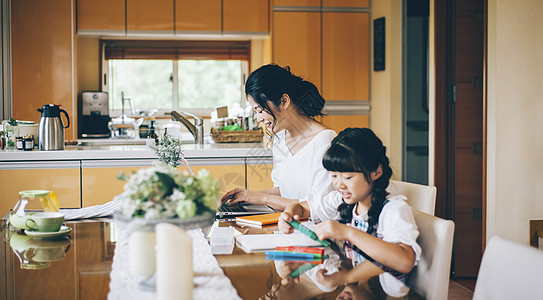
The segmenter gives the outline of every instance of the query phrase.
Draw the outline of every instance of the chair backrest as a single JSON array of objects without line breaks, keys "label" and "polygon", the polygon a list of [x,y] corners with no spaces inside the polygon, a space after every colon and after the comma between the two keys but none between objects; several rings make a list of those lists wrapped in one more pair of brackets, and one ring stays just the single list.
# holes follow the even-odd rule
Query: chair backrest
[{"label": "chair backrest", "polygon": [[543,251],[529,246],[516,243],[495,235],[488,243],[484,252],[476,283],[473,299],[490,299],[494,300],[509,299],[543,299],[543,291],[541,287],[543,280]]},{"label": "chair backrest", "polygon": [[454,221],[442,219],[413,209],[413,213],[419,232],[419,236],[417,240],[422,249],[422,254],[418,264],[409,276],[407,284],[414,292],[428,300],[438,300],[447,299],[449,286],[454,229]]},{"label": "chair backrest", "polygon": [[406,182],[402,181],[390,180],[389,186],[387,187],[387,191],[394,194],[399,194],[407,196],[407,202],[411,207],[423,212],[431,215],[435,215],[435,211],[436,197],[437,190],[435,186],[429,186],[418,184]]}]

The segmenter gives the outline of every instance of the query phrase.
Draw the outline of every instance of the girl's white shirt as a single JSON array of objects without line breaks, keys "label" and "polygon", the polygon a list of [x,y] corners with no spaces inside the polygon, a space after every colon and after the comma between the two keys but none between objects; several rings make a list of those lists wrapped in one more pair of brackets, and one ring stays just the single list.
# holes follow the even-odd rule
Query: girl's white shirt
[{"label": "girl's white shirt", "polygon": [[[383,208],[379,217],[377,233],[383,236],[383,241],[394,243],[402,243],[411,247],[415,254],[415,266],[417,265],[421,255],[421,248],[416,242],[419,232],[412,213],[411,208],[407,203],[405,196],[389,194],[387,198],[389,201]],[[311,195],[305,199],[308,203],[310,207],[311,219],[316,223],[329,220],[337,221],[340,217],[337,209],[342,202],[341,194],[336,191],[328,193],[319,193]],[[379,277],[381,285],[387,294],[394,297],[400,297],[408,294],[409,288],[389,273],[382,273]],[[360,220],[367,220],[368,216],[366,212],[355,217]]]},{"label": "girl's white shirt", "polygon": [[330,175],[326,169],[322,166],[322,159],[332,140],[337,134],[332,130],[328,129],[320,132],[313,137],[311,141],[307,144],[293,156],[286,144],[285,137],[285,130],[276,133],[273,140],[273,168],[271,176],[274,186],[279,188],[282,197],[290,199],[300,199],[305,197],[310,194],[321,192],[327,193],[334,190]]}]

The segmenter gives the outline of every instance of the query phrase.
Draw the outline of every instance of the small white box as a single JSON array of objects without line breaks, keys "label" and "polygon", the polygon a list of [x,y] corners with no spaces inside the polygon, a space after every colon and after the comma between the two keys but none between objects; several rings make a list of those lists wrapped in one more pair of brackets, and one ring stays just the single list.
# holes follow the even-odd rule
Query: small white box
[{"label": "small white box", "polygon": [[234,229],[230,227],[215,227],[211,235],[210,242],[211,245],[233,245],[234,241]]}]

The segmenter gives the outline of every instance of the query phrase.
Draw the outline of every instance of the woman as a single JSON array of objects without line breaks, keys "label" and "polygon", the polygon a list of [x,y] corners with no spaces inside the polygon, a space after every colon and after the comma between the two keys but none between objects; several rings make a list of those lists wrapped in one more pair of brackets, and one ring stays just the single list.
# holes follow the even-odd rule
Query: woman
[{"label": "woman", "polygon": [[271,190],[257,192],[244,189],[235,189],[228,192],[222,197],[222,202],[230,201],[230,203],[245,202],[256,204],[264,204],[281,211],[290,204],[297,202],[310,194],[321,192],[325,193],[333,189],[330,176],[322,165],[322,158],[331,141],[337,135],[334,131],[315,120],[315,116],[322,116],[325,101],[314,84],[291,73],[288,67],[283,68],[274,64],[269,64],[261,67],[250,74],[245,85],[247,99],[255,112],[259,121],[273,134],[273,169],[271,175],[274,186]]}]

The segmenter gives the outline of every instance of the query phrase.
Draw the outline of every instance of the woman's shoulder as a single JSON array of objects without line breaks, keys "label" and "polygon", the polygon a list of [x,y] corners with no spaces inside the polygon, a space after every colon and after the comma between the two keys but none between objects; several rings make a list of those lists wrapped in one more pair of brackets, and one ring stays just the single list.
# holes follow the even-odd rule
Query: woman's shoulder
[{"label": "woman's shoulder", "polygon": [[337,134],[334,130],[330,129],[323,129],[323,130],[319,132],[313,137],[312,142],[316,144],[317,145],[326,145],[326,147],[328,147],[333,139],[337,136]]}]

